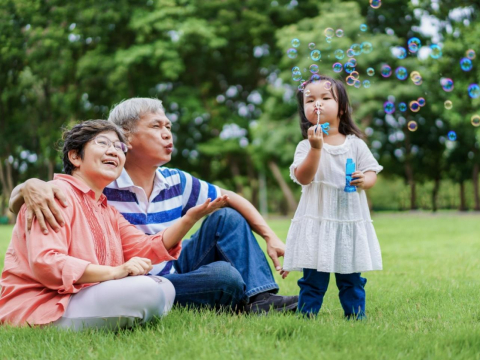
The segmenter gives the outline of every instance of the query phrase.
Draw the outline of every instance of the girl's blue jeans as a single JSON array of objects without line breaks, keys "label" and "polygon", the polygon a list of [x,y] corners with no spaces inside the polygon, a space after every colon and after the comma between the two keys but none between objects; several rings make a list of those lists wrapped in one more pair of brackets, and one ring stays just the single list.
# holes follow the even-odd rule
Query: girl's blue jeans
[{"label": "girl's blue jeans", "polygon": [[[316,315],[320,311],[323,301],[324,296],[327,290],[330,278],[330,273],[322,272],[312,269],[303,269],[304,277],[298,280],[298,284],[300,288],[298,307],[298,311],[307,315]],[[349,319],[352,315],[356,318],[365,316],[365,292],[364,288],[367,280],[359,275],[361,273],[343,274],[335,273],[336,283],[339,290],[339,298],[344,311],[345,316]]]}]

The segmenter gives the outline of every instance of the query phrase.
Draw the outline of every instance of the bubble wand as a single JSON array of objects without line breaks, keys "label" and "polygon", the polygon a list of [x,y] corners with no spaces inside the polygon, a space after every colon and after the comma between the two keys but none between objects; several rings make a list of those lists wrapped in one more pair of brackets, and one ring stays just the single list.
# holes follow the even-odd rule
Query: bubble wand
[{"label": "bubble wand", "polygon": [[319,101],[317,100],[315,103],[315,111],[317,115],[317,124],[315,128],[315,134],[318,126],[319,124],[323,132],[327,135],[328,135],[328,131],[330,128],[330,126],[328,122],[324,124],[321,124],[319,123],[320,119],[321,106]]}]

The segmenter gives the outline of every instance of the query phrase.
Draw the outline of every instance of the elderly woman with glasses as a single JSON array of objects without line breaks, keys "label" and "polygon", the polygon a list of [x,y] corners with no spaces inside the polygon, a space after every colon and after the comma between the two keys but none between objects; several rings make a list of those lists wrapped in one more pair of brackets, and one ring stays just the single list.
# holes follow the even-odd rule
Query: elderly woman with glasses
[{"label": "elderly woman with glasses", "polygon": [[25,205],[20,211],[5,258],[5,264],[0,283],[2,287],[0,298],[0,322],[16,326],[29,325],[48,325],[76,330],[91,328],[117,329],[131,326],[136,323],[144,323],[155,317],[164,316],[171,308],[176,294],[173,286],[167,279],[157,276],[146,276],[152,268],[152,264],[177,258],[180,252],[180,240],[200,218],[225,205],[227,200],[226,195],[190,209],[180,221],[155,235],[146,235],[132,225],[114,208],[108,205],[102,189],[121,175],[128,147],[123,134],[114,124],[103,120],[91,120],[75,126],[64,134],[63,156],[64,174],[55,175],[54,182],[67,193],[68,208],[61,207],[67,224],[57,232],[50,231],[46,234],[41,231],[38,221],[34,220],[31,231],[27,231]]}]

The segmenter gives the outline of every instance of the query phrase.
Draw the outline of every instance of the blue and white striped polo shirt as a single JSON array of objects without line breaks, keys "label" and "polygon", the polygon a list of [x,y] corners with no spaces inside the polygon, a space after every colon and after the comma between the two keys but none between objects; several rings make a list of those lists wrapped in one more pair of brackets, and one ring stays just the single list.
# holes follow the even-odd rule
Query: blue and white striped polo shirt
[{"label": "blue and white striped polo shirt", "polygon": [[[156,173],[153,190],[149,200],[142,187],[134,185],[125,168],[121,173],[120,177],[105,188],[104,193],[108,200],[108,204],[113,206],[132,224],[147,234],[154,234],[163,230],[178,220],[191,208],[205,202],[207,198],[214,199],[221,195],[220,190],[217,186],[198,179],[183,171],[164,167],[160,167]],[[175,273],[171,260],[155,267],[156,272],[162,274]]]}]

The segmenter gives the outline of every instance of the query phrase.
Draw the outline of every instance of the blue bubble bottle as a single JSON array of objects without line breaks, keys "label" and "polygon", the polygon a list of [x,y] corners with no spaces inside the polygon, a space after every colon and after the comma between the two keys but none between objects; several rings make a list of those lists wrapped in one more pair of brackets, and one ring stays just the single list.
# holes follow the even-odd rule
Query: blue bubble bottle
[{"label": "blue bubble bottle", "polygon": [[346,164],[346,185],[344,189],[345,192],[356,192],[356,186],[352,185],[349,184],[352,180],[352,175],[355,171],[355,164],[351,158],[348,158]]}]

